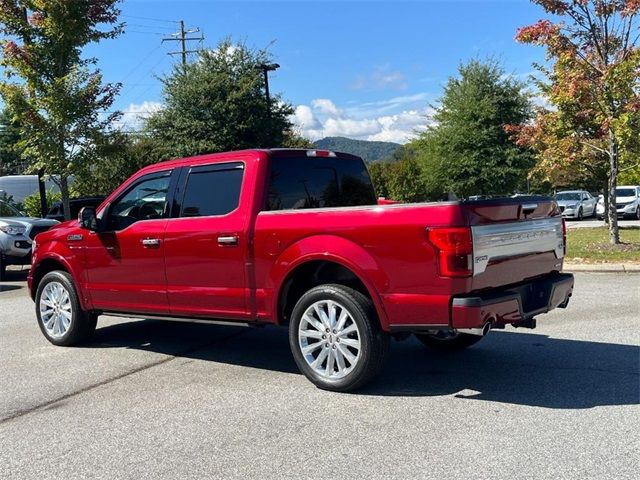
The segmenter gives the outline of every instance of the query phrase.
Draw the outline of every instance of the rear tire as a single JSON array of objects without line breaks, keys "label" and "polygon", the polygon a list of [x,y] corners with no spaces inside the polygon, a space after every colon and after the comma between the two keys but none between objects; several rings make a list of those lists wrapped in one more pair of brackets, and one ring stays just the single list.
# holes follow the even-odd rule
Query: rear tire
[{"label": "rear tire", "polygon": [[442,331],[435,334],[424,334],[416,333],[415,335],[419,341],[420,341],[429,348],[440,351],[456,351],[465,349],[479,342],[483,337],[481,336],[455,332],[453,333]]},{"label": "rear tire", "polygon": [[94,333],[97,323],[97,315],[82,310],[72,278],[66,271],[53,271],[48,273],[43,277],[38,286],[35,299],[38,324],[45,338],[54,345],[63,346],[73,346],[86,342]]},{"label": "rear tire", "polygon": [[327,284],[310,289],[300,298],[293,310],[289,330],[289,340],[294,360],[303,374],[319,388],[332,391],[345,392],[357,389],[373,379],[382,370],[389,348],[389,335],[380,328],[373,303],[368,297],[353,289],[341,285]]}]

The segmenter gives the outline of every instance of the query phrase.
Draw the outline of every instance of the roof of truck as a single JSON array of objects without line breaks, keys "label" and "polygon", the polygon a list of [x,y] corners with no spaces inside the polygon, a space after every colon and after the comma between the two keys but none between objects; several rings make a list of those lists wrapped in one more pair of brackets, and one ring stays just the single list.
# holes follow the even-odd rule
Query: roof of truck
[{"label": "roof of truck", "polygon": [[[320,149],[270,148],[272,149],[249,149],[200,155],[164,161],[150,165],[142,169],[140,173],[148,173],[165,169],[168,167],[179,167],[187,165],[198,165],[221,162],[233,160],[234,155],[240,159],[258,155],[265,155],[281,157],[312,156],[308,152],[321,152],[324,154],[316,156],[328,156],[340,158],[346,158],[359,159],[361,158],[351,154],[340,152],[336,152]],[[324,155],[328,153],[331,155]]]}]

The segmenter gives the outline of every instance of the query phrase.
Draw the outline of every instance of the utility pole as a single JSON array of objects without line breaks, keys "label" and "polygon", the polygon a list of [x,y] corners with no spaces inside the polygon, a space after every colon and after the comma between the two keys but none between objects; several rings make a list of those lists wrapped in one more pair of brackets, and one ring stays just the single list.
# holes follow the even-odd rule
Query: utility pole
[{"label": "utility pole", "polygon": [[274,71],[280,67],[280,65],[276,63],[268,64],[262,64],[256,65],[256,69],[261,70],[263,73],[265,85],[266,102],[267,106],[267,111],[269,118],[271,115],[271,105],[269,87],[268,72]]},{"label": "utility pole", "polygon": [[[176,52],[169,52],[169,55],[181,55],[182,65],[185,66],[187,62],[187,54],[192,53],[196,53],[201,49],[204,38],[198,27],[192,29],[186,30],[184,21],[180,19],[180,31],[162,39],[162,44],[166,41],[175,41],[180,42],[181,50]],[[200,49],[192,50],[188,50],[188,41],[196,41],[200,42]],[[196,33],[200,33],[200,37],[189,37],[188,35],[194,34]]]}]

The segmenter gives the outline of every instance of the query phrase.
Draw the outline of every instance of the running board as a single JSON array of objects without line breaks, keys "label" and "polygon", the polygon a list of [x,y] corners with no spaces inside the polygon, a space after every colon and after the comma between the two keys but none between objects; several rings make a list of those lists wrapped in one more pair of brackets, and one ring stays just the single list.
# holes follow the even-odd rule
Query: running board
[{"label": "running board", "polygon": [[146,314],[136,314],[102,311],[101,314],[106,316],[115,317],[120,317],[136,319],[149,320],[174,321],[178,322],[195,323],[227,326],[248,327],[260,327],[266,324],[254,322],[250,323],[231,320],[223,320],[179,317],[165,316],[161,316]]}]

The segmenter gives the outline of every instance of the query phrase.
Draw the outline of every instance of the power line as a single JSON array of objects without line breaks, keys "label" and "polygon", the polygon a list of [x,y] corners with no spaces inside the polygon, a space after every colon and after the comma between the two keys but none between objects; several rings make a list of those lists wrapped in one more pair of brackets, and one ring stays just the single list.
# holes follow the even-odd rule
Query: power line
[{"label": "power line", "polygon": [[[204,39],[204,35],[200,31],[199,27],[187,30],[185,28],[185,24],[183,20],[179,21],[180,27],[180,31],[162,39],[162,44],[166,41],[176,41],[180,42],[181,50],[177,52],[169,52],[168,54],[172,56],[180,54],[182,58],[182,64],[186,66],[187,60],[187,54],[192,53],[196,53],[201,50]],[[198,41],[200,44],[200,49],[196,50],[187,50],[187,42],[191,41]],[[187,36],[195,33],[200,33],[200,37],[189,37]]]},{"label": "power line", "polygon": [[170,26],[154,25],[146,25],[142,24],[130,23],[126,22],[128,23],[125,23],[126,27],[146,28],[149,29],[158,29],[173,30],[174,28]]},{"label": "power line", "polygon": [[180,23],[179,22],[174,20],[160,19],[147,17],[131,15],[121,15],[121,17],[126,18],[130,18],[134,19],[151,21],[167,23],[176,24]]}]

